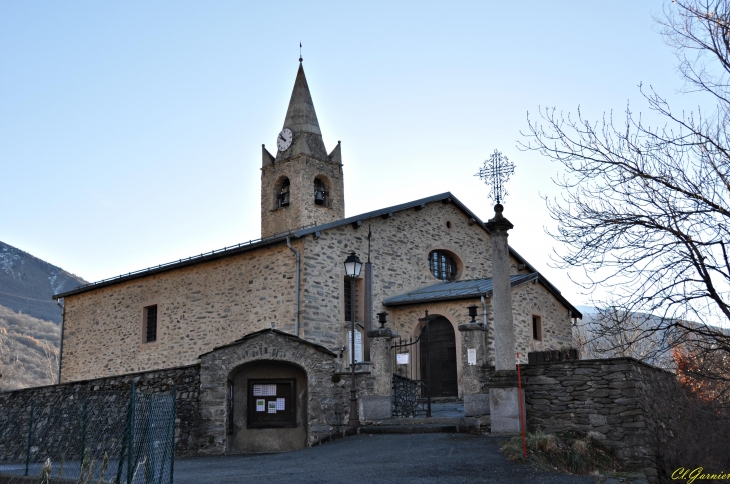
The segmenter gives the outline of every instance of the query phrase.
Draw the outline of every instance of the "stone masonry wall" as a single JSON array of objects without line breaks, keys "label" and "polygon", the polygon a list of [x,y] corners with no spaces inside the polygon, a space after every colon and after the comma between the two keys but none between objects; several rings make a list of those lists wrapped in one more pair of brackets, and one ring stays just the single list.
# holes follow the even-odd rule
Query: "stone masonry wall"
[{"label": "stone masonry wall", "polygon": [[[374,265],[373,282],[374,313],[386,310],[390,313],[388,325],[405,337],[411,336],[424,310],[447,317],[454,326],[458,352],[461,352],[457,325],[468,320],[465,307],[474,301],[462,301],[391,308],[382,307],[382,301],[389,297],[439,282],[429,271],[427,257],[432,250],[445,249],[456,255],[459,261],[458,279],[491,278],[491,248],[489,236],[480,226],[469,224],[469,218],[453,204],[432,203],[419,210],[413,209],[393,213],[392,217],[384,218],[380,217],[364,220],[361,227],[343,226],[321,232],[318,238],[308,236],[305,240],[302,271],[303,297],[301,315],[302,338],[317,341],[329,348],[336,348],[344,342],[347,330],[344,318],[344,271],[342,262],[354,250],[365,262],[368,250],[367,229],[372,231],[370,258]],[[547,348],[561,348],[570,344],[571,327],[568,312],[544,287],[539,285],[517,290],[514,302],[516,314],[538,311],[543,317],[546,337],[542,345]],[[518,334],[530,335],[531,317],[516,317],[515,323],[521,325]],[[518,269],[518,261],[511,259],[512,274],[527,273],[526,269]],[[460,353],[457,357],[460,376],[462,359]]]},{"label": "stone masonry wall", "polygon": [[627,468],[645,473],[651,482],[657,479],[657,463],[658,443],[656,439],[658,416],[652,409],[652,400],[656,394],[653,390],[658,384],[668,388],[676,388],[672,374],[639,362],[631,358],[575,361],[569,362],[522,366],[528,426],[533,429],[538,427],[545,432],[556,432],[570,430],[592,432],[607,445],[614,448],[618,456]]},{"label": "stone masonry wall", "polygon": [[[175,450],[177,456],[194,455],[197,450],[197,430],[199,423],[199,365],[194,365],[179,368],[105,378],[5,392],[0,392],[0,415],[13,415],[23,423],[28,421],[31,402],[35,405],[34,418],[52,420],[54,415],[62,414],[65,408],[78,413],[77,406],[87,399],[89,403],[89,408],[93,408],[88,424],[87,443],[95,442],[104,443],[108,436],[94,434],[94,430],[104,431],[110,425],[124,422],[127,410],[131,381],[135,382],[136,391],[146,394],[164,393],[169,394],[175,386],[177,393],[176,428],[175,433]],[[43,426],[45,431],[42,437],[48,445],[62,445],[64,449],[74,449],[81,444],[74,445],[73,440],[80,440],[80,428],[66,428],[79,422],[58,419],[56,423]],[[0,458],[12,458],[8,453],[18,446],[5,435],[0,441]]]},{"label": "stone masonry wall", "polygon": [[[199,355],[259,330],[272,327],[294,334],[295,258],[284,242],[243,253],[104,287],[66,298],[66,313],[61,378],[65,382],[197,363]],[[372,228],[371,259],[374,265],[373,280],[374,313],[386,310],[382,303],[385,298],[439,282],[428,270],[427,255],[434,249],[448,250],[458,258],[458,280],[491,277],[491,248],[488,234],[453,204],[435,202],[422,208],[395,212],[391,217],[367,219],[360,228],[346,225],[290,241],[301,256],[300,337],[336,351],[345,343],[348,325],[344,320],[344,260],[353,250],[367,260],[367,228]],[[542,348],[560,348],[569,340],[570,326],[567,310],[540,284],[527,284],[514,291],[515,321],[520,349],[531,349],[530,315],[536,312],[543,317],[544,337]],[[425,308],[437,315],[439,310],[454,325],[460,373],[463,358],[456,325],[468,320],[465,309],[474,300],[390,309],[389,325],[405,336],[411,335]],[[142,344],[143,307],[158,304],[158,328],[157,343]],[[382,372],[375,377],[374,393],[389,387],[389,376]],[[512,274],[526,273],[526,269],[518,269],[518,261],[511,259]],[[365,317],[359,307],[358,319]]]},{"label": "stone masonry wall", "polygon": [[[197,363],[199,355],[255,331],[273,326],[288,332],[294,332],[295,256],[283,243],[228,257],[101,288],[66,298],[61,378],[63,382],[193,364]],[[158,304],[157,342],[149,344],[142,344],[143,307]]]},{"label": "stone masonry wall", "polygon": [[[294,158],[263,167],[261,179],[261,232],[264,237],[297,229],[304,226],[325,224],[345,217],[342,166],[338,163],[326,162],[302,155]],[[328,206],[316,205],[314,199],[314,180],[317,176],[324,182],[329,201]],[[290,180],[290,206],[277,208],[277,196],[284,176]]]},{"label": "stone masonry wall", "polygon": [[[512,292],[513,320],[515,331],[515,341],[516,351],[520,353],[520,363],[526,364],[528,360],[528,352],[570,348],[572,344],[572,329],[569,312],[543,285],[536,281],[526,283],[514,288]],[[542,341],[533,340],[532,327],[532,315],[542,317]],[[493,352],[493,339],[490,346]]]}]

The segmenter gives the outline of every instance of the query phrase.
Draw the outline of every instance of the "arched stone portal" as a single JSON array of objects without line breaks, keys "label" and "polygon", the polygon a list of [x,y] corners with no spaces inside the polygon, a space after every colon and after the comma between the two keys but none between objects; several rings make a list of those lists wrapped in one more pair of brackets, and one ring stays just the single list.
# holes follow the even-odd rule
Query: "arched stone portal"
[{"label": "arched stone portal", "polygon": [[[347,417],[347,392],[333,381],[336,354],[321,346],[275,329],[269,329],[252,333],[237,341],[201,355],[200,382],[200,416],[199,453],[204,454],[221,454],[229,452],[273,452],[305,447],[332,435],[344,427]],[[250,389],[255,406],[259,397],[264,400],[265,414],[269,412],[268,405],[272,402],[276,405],[278,398],[287,398],[285,385],[290,383],[296,408],[293,417],[294,426],[259,426],[254,429],[250,428],[251,412],[249,393]],[[282,408],[272,408],[273,415],[287,411],[287,404]],[[253,395],[255,389],[250,385],[263,385],[256,391],[261,395]],[[268,415],[259,415],[265,422]],[[274,395],[272,385],[277,385]]]}]

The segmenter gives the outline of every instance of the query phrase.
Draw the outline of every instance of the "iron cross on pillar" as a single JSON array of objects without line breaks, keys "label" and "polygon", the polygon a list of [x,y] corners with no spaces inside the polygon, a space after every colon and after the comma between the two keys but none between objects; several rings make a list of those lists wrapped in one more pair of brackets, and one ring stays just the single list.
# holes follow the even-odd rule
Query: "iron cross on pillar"
[{"label": "iron cross on pillar", "polygon": [[508,161],[510,160],[496,149],[487,161],[486,159],[483,166],[476,175],[492,188],[491,194],[489,196],[494,200],[497,205],[500,205],[504,198],[508,193],[504,186],[514,172],[515,165]]}]

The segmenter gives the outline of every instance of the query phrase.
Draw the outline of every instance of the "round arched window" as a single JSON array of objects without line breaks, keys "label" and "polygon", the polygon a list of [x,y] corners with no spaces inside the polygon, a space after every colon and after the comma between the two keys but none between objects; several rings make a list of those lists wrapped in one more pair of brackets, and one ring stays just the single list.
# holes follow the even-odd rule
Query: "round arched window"
[{"label": "round arched window", "polygon": [[455,280],[457,272],[457,264],[455,258],[446,251],[436,250],[430,253],[428,257],[429,269],[433,276],[439,279],[449,281]]}]

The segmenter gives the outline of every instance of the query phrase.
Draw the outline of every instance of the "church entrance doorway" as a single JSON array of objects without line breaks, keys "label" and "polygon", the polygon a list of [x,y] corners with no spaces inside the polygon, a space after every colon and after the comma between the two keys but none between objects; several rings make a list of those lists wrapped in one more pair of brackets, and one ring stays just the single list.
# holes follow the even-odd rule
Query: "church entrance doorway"
[{"label": "church entrance doorway", "polygon": [[430,394],[431,398],[448,397],[457,397],[458,391],[457,364],[455,334],[452,324],[444,317],[438,316],[433,319],[424,327],[423,331],[428,332],[427,336],[420,339],[421,355],[428,355],[428,359],[422,357],[420,362],[422,375],[428,375]]},{"label": "church entrance doorway", "polygon": [[414,337],[393,341],[391,345],[394,372],[392,381],[393,397],[393,417],[402,417],[431,416],[431,398],[458,397],[458,382],[455,332],[449,320],[441,316],[429,316],[427,310],[425,317],[420,319]]}]

